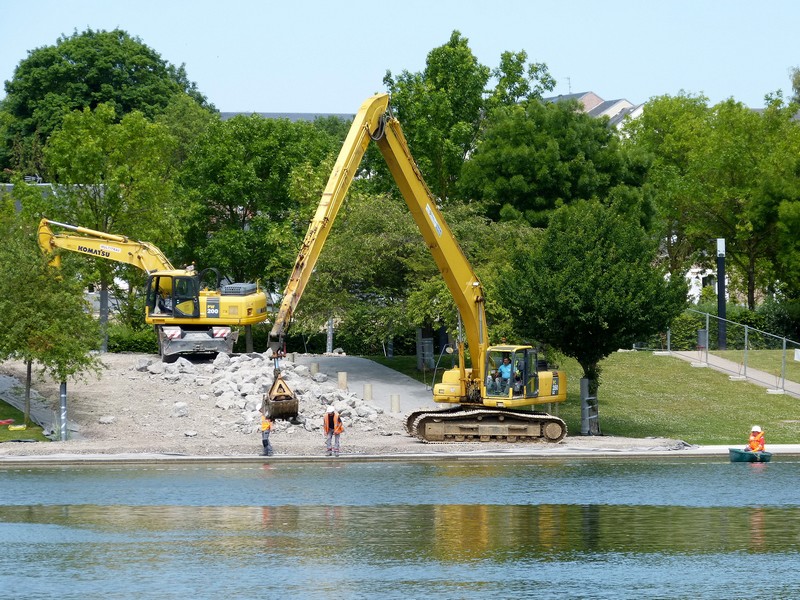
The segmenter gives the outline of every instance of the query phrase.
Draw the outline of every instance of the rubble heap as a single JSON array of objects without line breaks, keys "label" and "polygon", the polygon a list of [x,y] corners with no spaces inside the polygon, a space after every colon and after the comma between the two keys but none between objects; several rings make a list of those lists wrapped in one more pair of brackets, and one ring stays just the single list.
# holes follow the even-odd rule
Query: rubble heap
[{"label": "rubble heap", "polygon": [[[136,370],[178,385],[197,390],[197,400],[206,406],[210,404],[226,415],[218,422],[243,434],[253,434],[260,428],[260,412],[265,394],[270,390],[274,380],[274,363],[269,349],[266,353],[251,353],[232,356],[220,353],[211,363],[195,364],[182,356],[173,363],[163,363],[159,359],[143,358],[137,362]],[[374,406],[354,393],[338,388],[338,382],[331,382],[325,373],[312,373],[307,366],[295,364],[285,359],[280,360],[281,375],[299,400],[298,418],[293,422],[278,420],[273,424],[273,432],[290,434],[299,428],[311,432],[320,430],[327,406],[332,405],[340,415],[346,429],[377,432],[386,435],[400,434],[396,420],[385,415],[382,408]],[[174,402],[172,417],[187,417],[192,408],[190,402]],[[194,433],[187,430],[186,435],[190,437]]]}]

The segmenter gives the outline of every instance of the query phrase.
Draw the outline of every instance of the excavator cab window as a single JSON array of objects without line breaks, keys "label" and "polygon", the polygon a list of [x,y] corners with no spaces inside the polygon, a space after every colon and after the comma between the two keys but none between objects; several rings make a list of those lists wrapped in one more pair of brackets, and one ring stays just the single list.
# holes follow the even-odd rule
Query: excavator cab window
[{"label": "excavator cab window", "polygon": [[195,318],[199,317],[199,291],[198,278],[194,276],[181,276],[173,278],[173,286],[174,316],[179,317],[188,317]]},{"label": "excavator cab window", "polygon": [[537,396],[538,392],[537,358],[535,350],[527,349],[520,349],[514,352],[495,350],[491,351],[487,354],[486,373],[486,395],[491,396],[499,396],[506,397],[511,396],[516,398]]},{"label": "excavator cab window", "polygon": [[147,288],[147,296],[146,301],[151,315],[158,315],[187,318],[199,318],[199,300],[198,279],[194,276],[175,276],[155,275],[150,277]]},{"label": "excavator cab window", "polygon": [[538,355],[536,350],[530,349],[525,352],[525,358],[524,363],[525,367],[522,373],[522,382],[524,382],[525,393],[526,397],[532,398],[538,396],[538,385],[539,381],[538,376]]},{"label": "excavator cab window", "polygon": [[148,280],[146,302],[150,315],[171,315],[173,306],[171,289],[171,277],[155,276],[151,276]]}]

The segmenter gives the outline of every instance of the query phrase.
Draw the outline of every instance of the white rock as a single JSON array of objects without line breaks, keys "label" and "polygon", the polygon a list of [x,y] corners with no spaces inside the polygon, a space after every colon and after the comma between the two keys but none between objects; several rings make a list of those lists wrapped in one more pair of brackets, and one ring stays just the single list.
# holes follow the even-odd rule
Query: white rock
[{"label": "white rock", "polygon": [[229,355],[224,353],[219,353],[215,359],[214,358],[213,364],[215,368],[225,368],[231,363],[231,359]]},{"label": "white rock", "polygon": [[157,375],[164,373],[164,363],[158,361],[152,363],[147,367],[147,371],[152,374]]}]

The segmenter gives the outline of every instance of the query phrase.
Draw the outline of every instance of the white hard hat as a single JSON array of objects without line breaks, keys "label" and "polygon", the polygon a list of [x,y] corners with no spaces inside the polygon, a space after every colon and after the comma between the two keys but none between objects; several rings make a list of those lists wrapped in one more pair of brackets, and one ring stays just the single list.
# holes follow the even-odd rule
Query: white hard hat
[{"label": "white hard hat", "polygon": [[330,405],[327,407],[327,413],[331,413],[335,412],[334,406]]},{"label": "white hard hat", "polygon": [[760,426],[756,425],[754,425],[751,431],[756,432],[761,432],[762,430]]}]

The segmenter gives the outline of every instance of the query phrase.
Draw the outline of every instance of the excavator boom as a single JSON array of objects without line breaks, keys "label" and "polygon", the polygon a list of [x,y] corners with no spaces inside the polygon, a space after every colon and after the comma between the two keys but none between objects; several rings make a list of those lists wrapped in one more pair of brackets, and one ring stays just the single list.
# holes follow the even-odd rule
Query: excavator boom
[{"label": "excavator boom", "polygon": [[[39,246],[47,253],[52,253],[55,248],[61,248],[95,257],[133,265],[148,273],[156,271],[171,271],[175,269],[159,248],[147,242],[132,240],[126,236],[116,235],[41,218],[37,232]],[[53,232],[51,225],[79,234],[73,235]]]},{"label": "excavator boom", "polygon": [[459,366],[444,373],[441,383],[434,385],[434,401],[461,405],[456,408],[443,411],[419,411],[407,416],[407,428],[409,432],[426,442],[480,440],[526,440],[545,439],[552,442],[562,439],[566,433],[566,424],[556,416],[531,412],[532,405],[560,402],[566,399],[566,376],[560,371],[539,371],[536,351],[530,346],[489,346],[484,295],[481,284],[443,217],[412,156],[399,123],[389,112],[389,95],[381,93],[366,100],[356,115],[302,244],[270,334],[280,338],[286,330],[369,143],[373,140],[378,146],[457,306],[472,359],[471,369],[466,367],[464,343],[459,341]]},{"label": "excavator boom", "polygon": [[[273,337],[280,337],[287,327],[309,279],[336,217],[369,143],[376,142],[455,301],[464,322],[468,346],[477,354],[488,348],[488,336],[485,325],[484,302],[482,287],[460,247],[441,214],[432,195],[414,161],[398,121],[388,115],[389,99],[388,94],[378,94],[364,102],[357,114],[342,148],[300,249],[271,332]],[[479,381],[482,377],[480,365],[473,365],[473,377]]]}]

